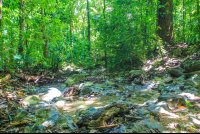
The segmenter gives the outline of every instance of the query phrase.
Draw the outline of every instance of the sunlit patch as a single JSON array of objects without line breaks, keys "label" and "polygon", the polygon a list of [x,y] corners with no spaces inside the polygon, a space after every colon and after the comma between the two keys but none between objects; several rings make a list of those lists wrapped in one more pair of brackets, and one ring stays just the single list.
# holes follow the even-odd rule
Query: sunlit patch
[{"label": "sunlit patch", "polygon": [[52,120],[48,121],[46,121],[41,124],[46,127],[50,126],[54,124]]},{"label": "sunlit patch", "polygon": [[103,106],[99,107],[93,107],[96,109],[103,108]]},{"label": "sunlit patch", "polygon": [[58,97],[59,97],[63,94],[56,88],[49,88],[49,89],[48,93],[42,96],[41,99],[45,101],[51,101],[53,98]]},{"label": "sunlit patch", "polygon": [[96,101],[85,101],[85,104],[88,105],[92,104]]},{"label": "sunlit patch", "polygon": [[66,102],[65,106],[68,107],[73,106],[73,104],[67,104]]},{"label": "sunlit patch", "polygon": [[101,105],[103,103],[99,102],[95,104]]},{"label": "sunlit patch", "polygon": [[82,105],[81,105],[77,108],[86,108],[86,106]]}]

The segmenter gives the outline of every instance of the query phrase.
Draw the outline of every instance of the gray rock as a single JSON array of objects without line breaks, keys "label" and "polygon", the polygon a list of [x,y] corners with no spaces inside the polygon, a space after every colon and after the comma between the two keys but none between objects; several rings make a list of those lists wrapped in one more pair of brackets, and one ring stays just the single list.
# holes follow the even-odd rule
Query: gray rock
[{"label": "gray rock", "polygon": [[169,93],[167,94],[163,94],[158,97],[158,102],[165,101],[169,103],[167,104],[170,104],[172,106],[182,106],[180,105],[185,104],[185,100],[183,96],[175,94]]},{"label": "gray rock", "polygon": [[182,71],[183,70],[172,68],[167,70],[170,75],[173,76],[178,77],[182,75]]},{"label": "gray rock", "polygon": [[38,104],[44,103],[45,102],[38,97],[40,96],[34,95],[30,96],[29,96],[24,99],[23,104],[26,106],[32,106]]},{"label": "gray rock", "polygon": [[92,91],[91,87],[84,87],[81,91],[80,95],[81,93],[81,95],[85,95],[92,92]]},{"label": "gray rock", "polygon": [[150,129],[155,132],[154,128],[155,129],[156,129],[160,131],[162,133],[166,128],[160,123],[155,120],[150,119],[147,119],[138,121],[135,123],[134,124],[133,130],[134,130],[139,133],[149,133],[150,131]]}]

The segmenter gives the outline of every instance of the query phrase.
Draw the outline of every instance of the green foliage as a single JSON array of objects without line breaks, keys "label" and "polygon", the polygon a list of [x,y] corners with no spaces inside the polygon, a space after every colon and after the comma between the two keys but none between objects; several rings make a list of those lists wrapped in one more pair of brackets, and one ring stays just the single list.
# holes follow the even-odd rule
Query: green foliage
[{"label": "green foliage", "polygon": [[[101,60],[102,57],[107,57],[107,69],[111,71],[138,68],[142,65],[146,58],[150,58],[154,56],[157,50],[161,57],[164,53],[162,40],[157,36],[156,31],[161,28],[156,26],[158,0],[152,1],[146,1],[116,0],[105,0],[105,13],[103,12],[104,6],[104,0],[95,0],[89,1],[90,7],[90,18],[91,49],[89,53],[88,48],[89,43],[87,37],[87,10],[86,12],[87,1],[63,0],[33,1],[27,0],[23,2],[21,12],[19,6],[19,0],[15,1],[11,1],[5,0],[2,7],[3,11],[2,25],[0,30],[2,34],[2,38],[0,38],[1,47],[4,50],[0,52],[0,69],[26,68],[26,69],[39,66],[56,72],[63,62],[72,63],[87,68],[95,68],[95,64],[105,64],[105,59]],[[173,13],[174,33],[174,42],[183,42],[183,35],[185,35],[185,41],[191,44],[196,44],[200,37],[198,35],[198,19],[196,7],[196,1],[186,1],[183,10],[182,1],[173,1],[174,7]],[[22,16],[24,20],[23,31],[21,31],[23,38],[21,42],[24,42],[23,49],[23,56],[18,53],[20,38],[20,20]],[[191,52],[199,48],[195,45],[190,47],[190,52]],[[182,12],[184,9],[189,12],[185,12],[186,16],[184,21]],[[48,54],[48,58],[44,57],[46,50]],[[44,12],[44,16],[41,12],[43,8]],[[184,31],[183,30],[183,23],[185,24]],[[45,48],[46,41],[48,48]]]}]

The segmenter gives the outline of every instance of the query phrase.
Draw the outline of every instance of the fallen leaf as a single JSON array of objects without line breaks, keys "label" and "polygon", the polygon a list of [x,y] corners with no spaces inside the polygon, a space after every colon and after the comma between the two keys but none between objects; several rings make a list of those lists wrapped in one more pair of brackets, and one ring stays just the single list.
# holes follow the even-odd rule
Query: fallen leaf
[{"label": "fallen leaf", "polygon": [[182,108],[188,108],[184,106],[177,106],[177,108],[181,109]]}]

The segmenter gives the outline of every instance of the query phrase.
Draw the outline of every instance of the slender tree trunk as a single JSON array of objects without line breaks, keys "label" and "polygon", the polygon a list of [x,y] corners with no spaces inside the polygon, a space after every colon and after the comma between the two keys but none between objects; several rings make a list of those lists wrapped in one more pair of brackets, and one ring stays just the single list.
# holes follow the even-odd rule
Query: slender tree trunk
[{"label": "slender tree trunk", "polygon": [[[0,0],[0,31],[1,33],[2,20],[2,4],[3,6],[2,0]],[[0,35],[1,38],[2,34],[2,32]]]},{"label": "slender tree trunk", "polygon": [[88,52],[90,52],[90,18],[89,5],[89,1],[87,0],[87,6],[88,20]]},{"label": "slender tree trunk", "polygon": [[0,0],[0,40],[1,54],[1,58],[2,68],[4,68],[4,54],[3,41],[3,37],[2,30],[3,32],[2,27],[2,12],[3,2],[4,1]]},{"label": "slender tree trunk", "polygon": [[[25,63],[27,69],[29,65],[29,55],[30,51],[28,45],[28,39],[26,37],[25,41],[26,47],[26,54]],[[29,27],[27,23],[26,34],[28,34]]]},{"label": "slender tree trunk", "polygon": [[185,43],[185,1],[183,0],[183,40]]},{"label": "slender tree trunk", "polygon": [[[105,33],[104,34],[104,43],[105,49],[104,47],[105,59],[105,67],[107,71],[107,63],[108,65],[107,56],[107,48],[106,39],[107,37]],[[104,7],[103,11],[104,17],[104,25],[106,24],[105,15],[106,6],[105,5],[105,0],[104,1]],[[104,27],[105,27],[106,26],[104,26]]]},{"label": "slender tree trunk", "polygon": [[44,54],[43,52],[44,58],[48,58],[48,43],[47,38],[45,34],[45,27],[44,16],[44,12],[45,12],[43,8],[41,8],[42,20],[43,21],[42,24],[42,29],[41,30],[43,34],[44,46]]},{"label": "slender tree trunk", "polygon": [[10,33],[11,37],[11,49],[9,49],[9,62],[12,67],[14,64],[14,54],[13,56],[14,52],[14,49],[13,51],[14,45],[14,38],[13,33],[14,35],[13,31],[13,27],[11,26],[10,32],[12,33]]},{"label": "slender tree trunk", "polygon": [[71,12],[73,11],[70,11],[70,44],[72,47],[72,41],[73,43],[72,39],[73,29],[73,22],[72,13]]},{"label": "slender tree trunk", "polygon": [[200,23],[199,10],[199,0],[197,0],[197,10],[198,22],[198,27],[199,37],[200,39]]},{"label": "slender tree trunk", "polygon": [[19,41],[18,53],[22,56],[23,59],[24,57],[23,53],[24,41],[24,17],[23,4],[23,0],[20,0],[19,7],[20,16],[19,17],[20,20],[19,21],[20,26]]},{"label": "slender tree trunk", "polygon": [[[173,13],[172,15],[173,9],[173,0],[159,0],[160,4],[158,4],[165,7],[158,7],[157,12],[157,14],[158,12],[157,17],[158,18],[157,23],[158,28],[157,32],[160,38],[161,36],[162,40],[168,44],[171,44],[173,39]],[[165,47],[167,47],[166,44]]]},{"label": "slender tree trunk", "polygon": [[[148,33],[147,28],[147,19],[145,22],[144,32],[145,36],[144,39],[145,37],[144,44],[146,45],[148,41],[147,31]],[[148,12],[149,8],[148,10],[149,6],[149,0],[146,0],[146,6],[147,4],[146,13],[146,19],[148,16],[148,14],[149,10]],[[148,47],[149,49],[149,44]]]}]

